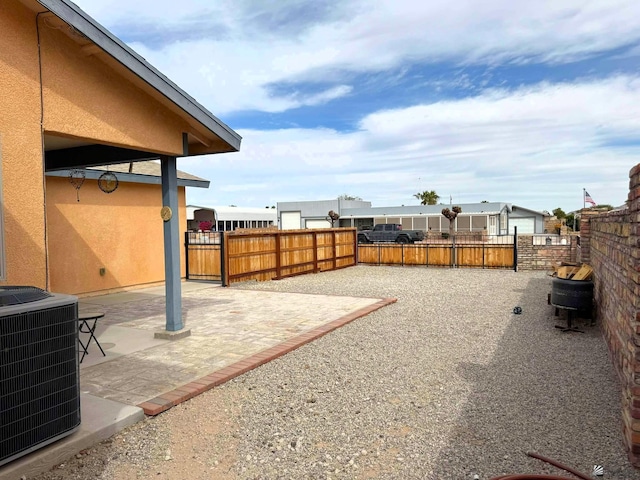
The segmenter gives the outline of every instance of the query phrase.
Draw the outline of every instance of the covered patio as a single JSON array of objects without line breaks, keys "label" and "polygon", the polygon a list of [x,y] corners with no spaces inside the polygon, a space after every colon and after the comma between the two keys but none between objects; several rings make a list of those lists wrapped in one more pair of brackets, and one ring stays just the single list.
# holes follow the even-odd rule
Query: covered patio
[{"label": "covered patio", "polygon": [[[178,199],[177,158],[200,155],[239,151],[241,139],[239,135],[71,2],[63,0],[21,0],[26,7],[34,12],[38,44],[39,80],[41,92],[43,164],[45,172],[70,171],[72,185],[74,172],[82,172],[86,167],[104,166],[158,159],[161,164],[162,199],[158,199],[157,222],[163,222],[166,308],[164,329],[168,332],[181,332],[185,335],[181,301],[181,230]],[[108,189],[113,187],[118,175],[110,173]],[[50,275],[47,271],[47,288]]]}]

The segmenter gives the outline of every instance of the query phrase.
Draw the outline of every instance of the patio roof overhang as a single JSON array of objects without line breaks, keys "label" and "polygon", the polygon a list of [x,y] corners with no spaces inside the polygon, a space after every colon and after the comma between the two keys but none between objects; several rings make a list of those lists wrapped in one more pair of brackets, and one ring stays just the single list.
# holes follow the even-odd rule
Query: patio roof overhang
[{"label": "patio roof overhang", "polygon": [[233,130],[144,59],[69,0],[19,0],[25,5],[38,14],[51,14],[50,18],[69,28],[68,36],[78,43],[87,56],[94,56],[157,100],[169,110],[183,119],[188,126],[182,133],[183,152],[144,151],[132,149],[125,146],[101,144],[90,139],[59,136],[54,132],[45,132],[45,167],[47,171],[157,159],[164,155],[184,157],[198,155],[233,152],[240,150],[241,137]]},{"label": "patio roof overhang", "polygon": [[[49,146],[51,136],[45,135],[45,151],[44,158],[46,171],[64,170],[116,164],[127,162],[133,162],[157,159],[161,156],[155,153],[142,151],[99,144],[94,144],[57,149],[51,150]],[[68,142],[73,145],[73,140]],[[82,139],[77,141],[83,143]]]},{"label": "patio roof overhang", "polygon": [[[102,166],[83,169],[86,179],[98,180],[107,170],[117,175],[118,180],[122,182],[161,185],[161,164],[153,162],[137,162],[135,166],[127,164],[113,164],[107,167]],[[187,187],[208,188],[211,181],[177,170],[177,185],[180,187]],[[47,177],[59,177],[68,178],[73,170],[54,170],[45,172]]]}]

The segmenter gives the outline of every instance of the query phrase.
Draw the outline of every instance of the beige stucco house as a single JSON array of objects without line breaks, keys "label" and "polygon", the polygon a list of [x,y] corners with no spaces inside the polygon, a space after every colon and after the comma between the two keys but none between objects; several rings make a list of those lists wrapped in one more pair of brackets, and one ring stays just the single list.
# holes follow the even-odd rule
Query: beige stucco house
[{"label": "beige stucco house", "polygon": [[[185,189],[190,180],[176,171],[176,157],[238,151],[241,140],[236,133],[71,2],[66,0],[5,0],[0,9],[0,221],[0,285],[28,285],[68,293],[83,294],[180,278],[181,234],[186,230]],[[114,192],[106,194],[97,187],[97,174],[89,174],[78,193],[68,179],[71,170],[118,164],[134,165],[132,172],[111,171],[122,180]],[[131,175],[136,175],[136,162],[146,162],[158,159],[154,182],[139,182]],[[204,179],[189,179],[197,183],[189,186],[205,186]],[[161,207],[172,213],[161,218]]]},{"label": "beige stucco house", "polygon": [[[72,184],[70,175],[74,170],[58,170],[46,172],[46,207],[51,291],[83,295],[102,293],[127,288],[140,287],[164,281],[163,240],[163,223],[158,212],[162,194],[160,164],[154,160],[82,169],[84,180],[77,191]],[[208,188],[209,181],[178,170],[179,232],[186,231],[185,191],[187,187]],[[118,187],[108,195],[99,188],[99,178],[106,172],[115,175]],[[181,277],[185,277],[184,250],[180,249]]]}]

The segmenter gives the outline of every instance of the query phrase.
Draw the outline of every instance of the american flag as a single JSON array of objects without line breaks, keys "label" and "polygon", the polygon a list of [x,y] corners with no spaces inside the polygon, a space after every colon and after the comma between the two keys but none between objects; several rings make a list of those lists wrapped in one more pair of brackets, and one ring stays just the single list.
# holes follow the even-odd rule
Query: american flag
[{"label": "american flag", "polygon": [[587,203],[591,204],[591,206],[595,206],[596,204],[596,203],[585,189],[584,194],[584,201]]}]

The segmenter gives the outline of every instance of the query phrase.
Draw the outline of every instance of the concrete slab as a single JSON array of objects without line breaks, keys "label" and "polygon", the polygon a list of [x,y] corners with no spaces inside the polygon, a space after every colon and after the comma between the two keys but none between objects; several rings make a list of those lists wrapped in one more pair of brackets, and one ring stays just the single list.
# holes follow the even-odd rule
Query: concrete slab
[{"label": "concrete slab", "polygon": [[32,453],[18,459],[0,468],[0,480],[19,480],[23,476],[29,478],[55,466],[81,451],[90,447],[110,437],[119,431],[145,418],[144,412],[141,408],[86,394],[81,394],[81,424],[78,430],[70,435]]},{"label": "concrete slab", "polygon": [[159,330],[154,333],[154,338],[163,340],[174,341],[182,339],[187,337],[191,335],[191,330],[187,328],[183,328],[183,329],[176,331]]},{"label": "concrete slab", "polygon": [[[78,307],[82,310],[84,306],[93,311],[97,305],[107,306],[110,305],[116,305],[124,303],[148,300],[156,298],[164,298],[166,292],[164,286],[158,286],[141,289],[138,289],[103,295],[93,296],[80,298]],[[181,288],[183,293],[212,288],[221,288],[220,284],[208,282],[194,282],[190,281],[181,283]]]},{"label": "concrete slab", "polygon": [[134,292],[126,292],[118,293],[102,296],[83,298],[79,300],[79,307],[81,311],[86,306],[91,307],[91,311],[95,309],[95,306],[116,305],[124,303],[153,299],[161,296],[162,294],[158,293],[154,293],[146,291],[142,292],[132,291]]},{"label": "concrete slab", "polygon": [[[125,355],[162,345],[170,340],[155,339],[153,333],[146,330],[124,327],[117,325],[104,325],[98,324],[96,328],[96,335],[106,355],[105,357],[92,341],[88,348],[88,353],[84,358],[80,366],[81,371],[89,367],[110,361]],[[80,337],[85,345],[89,339],[89,334],[81,333]]]}]

